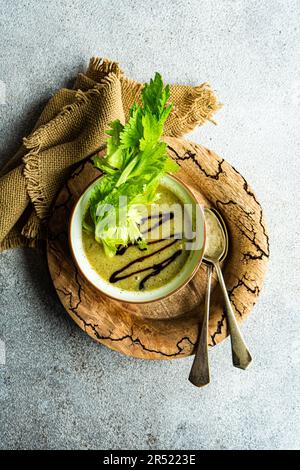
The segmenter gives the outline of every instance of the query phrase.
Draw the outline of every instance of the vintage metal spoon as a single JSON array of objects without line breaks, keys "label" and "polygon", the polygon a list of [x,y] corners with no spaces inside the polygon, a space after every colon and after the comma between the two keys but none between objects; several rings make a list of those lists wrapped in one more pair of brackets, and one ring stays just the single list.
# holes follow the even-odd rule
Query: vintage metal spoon
[{"label": "vintage metal spoon", "polygon": [[208,231],[212,229],[219,232],[219,243],[211,244],[205,252],[205,256],[206,260],[212,263],[216,270],[221,288],[222,288],[226,306],[228,324],[231,340],[232,355],[233,365],[238,368],[245,369],[248,367],[252,360],[252,358],[239,328],[227,291],[221,268],[219,263],[228,247],[228,235],[226,226],[221,216],[217,211],[208,210],[210,214],[211,227],[207,224]]},{"label": "vintage metal spoon", "polygon": [[[188,380],[196,386],[201,387],[209,384],[210,380],[210,376],[208,352],[208,329],[210,305],[211,284],[213,268],[213,264],[205,258],[210,254],[206,249],[203,260],[207,267],[207,287],[205,300],[204,317],[200,337],[198,341],[197,347],[193,363]],[[204,212],[205,216],[209,217],[213,211],[205,207]],[[226,258],[228,243],[220,260],[221,261]],[[207,232],[207,239],[212,235]]]}]

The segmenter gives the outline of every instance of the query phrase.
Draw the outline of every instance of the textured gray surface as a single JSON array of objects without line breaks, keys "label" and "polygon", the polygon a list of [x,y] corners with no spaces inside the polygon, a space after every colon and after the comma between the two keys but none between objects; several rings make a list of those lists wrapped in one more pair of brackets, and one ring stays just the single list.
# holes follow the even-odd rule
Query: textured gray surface
[{"label": "textured gray surface", "polygon": [[42,1],[0,0],[0,80],[6,83],[7,103],[0,106],[0,154],[2,162],[17,149],[22,136],[29,131],[45,101],[82,68],[92,54],[108,56],[119,61],[128,75],[139,80],[148,80],[158,69],[167,81],[195,84],[209,80],[226,106],[218,115],[219,126],[208,125],[194,132],[191,137],[216,151],[241,171],[254,188],[267,213],[271,242],[271,263],[261,298],[243,328],[255,360],[251,369],[245,372],[232,368],[228,341],[211,351],[212,384],[201,391],[192,387],[187,380],[191,359],[168,362],[148,362],[126,358],[94,343],[67,317],[52,288],[44,261],[34,252],[17,250],[0,255],[0,337],[6,344],[6,366],[0,365],[0,397],[1,403],[0,444],[1,448],[65,448],[128,449],[208,448],[235,449],[300,448],[299,379],[299,284],[299,169],[299,0],[239,1],[178,1],[54,0]]}]

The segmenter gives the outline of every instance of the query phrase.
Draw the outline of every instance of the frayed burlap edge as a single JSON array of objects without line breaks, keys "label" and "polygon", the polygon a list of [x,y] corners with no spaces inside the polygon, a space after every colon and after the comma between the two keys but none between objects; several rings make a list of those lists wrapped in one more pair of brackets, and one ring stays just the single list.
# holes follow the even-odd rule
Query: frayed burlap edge
[{"label": "frayed burlap edge", "polygon": [[38,248],[41,246],[41,242],[40,238],[36,237],[37,238],[28,238],[24,236],[21,234],[16,234],[12,235],[8,234],[2,241],[0,244],[0,252],[3,252],[7,250],[19,247]]},{"label": "frayed burlap edge", "polygon": [[86,72],[87,77],[88,76],[96,72],[100,72],[100,73],[108,75],[112,73],[116,75],[119,78],[123,76],[123,72],[119,65],[119,63],[108,60],[110,59],[97,57],[95,56],[90,59],[88,68]]},{"label": "frayed burlap edge", "polygon": [[196,127],[202,125],[207,121],[209,121],[216,125],[216,121],[213,120],[213,115],[223,106],[219,101],[215,93],[209,84],[206,82],[198,86],[191,87],[190,92],[184,100],[180,107],[180,111],[175,105],[170,114],[176,119],[176,124],[168,135],[172,137],[177,137],[192,131]]}]

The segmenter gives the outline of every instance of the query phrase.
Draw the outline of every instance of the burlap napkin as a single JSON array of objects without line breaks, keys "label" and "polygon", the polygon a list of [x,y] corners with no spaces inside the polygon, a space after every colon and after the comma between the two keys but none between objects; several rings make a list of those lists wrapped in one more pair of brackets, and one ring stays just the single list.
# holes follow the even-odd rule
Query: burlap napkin
[{"label": "burlap napkin", "polygon": [[[1,171],[0,184],[0,206],[1,210],[0,231],[0,251],[19,246],[36,246],[39,239],[43,238],[45,224],[52,200],[76,163],[97,151],[105,142],[107,129],[110,122],[118,117],[123,123],[127,119],[130,108],[134,102],[138,102],[143,85],[125,77],[118,64],[107,60],[92,58],[85,74],[79,74],[73,89],[62,89],[55,94],[45,107],[33,131],[23,142],[23,146]],[[208,83],[196,87],[176,85],[171,86],[171,101],[175,104],[166,124],[165,135],[178,137],[209,120],[220,106],[218,100]]]}]

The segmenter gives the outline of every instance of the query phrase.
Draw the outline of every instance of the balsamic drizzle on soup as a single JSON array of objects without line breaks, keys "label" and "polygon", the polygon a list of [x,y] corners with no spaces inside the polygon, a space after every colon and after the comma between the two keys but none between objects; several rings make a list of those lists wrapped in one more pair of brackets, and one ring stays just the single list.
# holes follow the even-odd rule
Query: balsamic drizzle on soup
[{"label": "balsamic drizzle on soup", "polygon": [[[110,276],[109,281],[112,283],[118,282],[119,280],[128,278],[128,277],[147,271],[152,270],[152,272],[142,279],[139,284],[139,289],[141,290],[145,287],[145,283],[149,278],[157,275],[173,261],[182,253],[182,249],[177,250],[174,254],[163,260],[159,263],[155,263],[151,266],[134,271],[128,274],[121,274],[125,271],[130,267],[139,262],[143,262],[145,259],[150,258],[165,250],[173,245],[177,242],[177,238],[175,240],[150,254],[138,258],[130,262],[124,266],[120,269],[116,271]],[[164,241],[161,239],[154,242]]]},{"label": "balsamic drizzle on soup", "polygon": [[[83,242],[86,254],[89,261],[92,266],[103,278],[112,283],[117,283],[120,288],[133,291],[146,289],[149,290],[155,289],[170,282],[180,271],[188,258],[188,253],[184,248],[184,242],[182,239],[182,233],[174,233],[175,221],[176,215],[171,211],[156,212],[141,220],[141,233],[150,235],[146,247],[139,247],[138,243],[125,246],[120,245],[116,256],[109,258],[105,255],[102,245],[96,242],[93,235],[83,231]],[[162,187],[158,189],[161,194],[160,204],[182,204],[175,194],[166,188]],[[166,239],[166,237],[160,236],[162,227],[166,222],[170,222],[172,230]],[[155,238],[150,238],[155,231],[160,235]],[[142,224],[146,225],[145,229]]]}]

